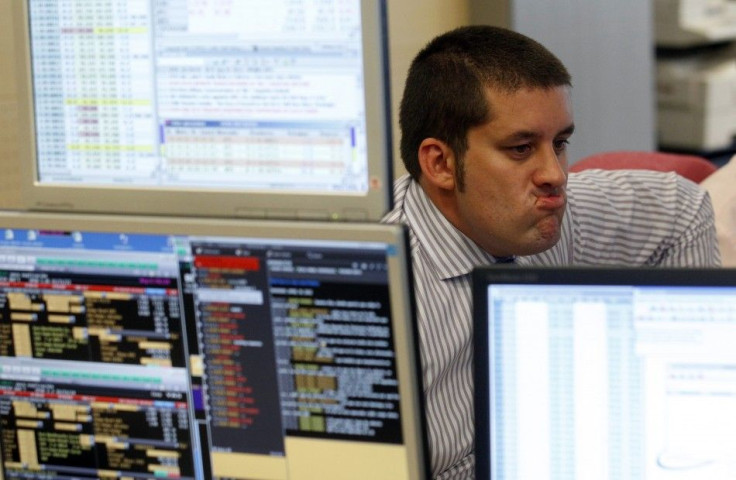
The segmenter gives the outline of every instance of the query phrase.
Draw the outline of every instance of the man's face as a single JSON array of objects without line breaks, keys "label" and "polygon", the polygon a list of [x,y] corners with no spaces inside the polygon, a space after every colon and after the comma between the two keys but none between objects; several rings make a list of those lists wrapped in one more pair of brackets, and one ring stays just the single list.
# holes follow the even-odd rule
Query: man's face
[{"label": "man's face", "polygon": [[566,204],[567,161],[566,154],[567,140],[573,132],[573,115],[568,87],[557,87],[549,89],[523,89],[513,93],[504,93],[488,90],[492,120],[486,124],[470,129],[468,133],[468,149],[464,157],[464,172],[456,172],[464,177],[464,190],[454,190],[455,226],[492,255],[499,256],[536,254],[550,248],[558,242],[561,234],[561,224]]}]

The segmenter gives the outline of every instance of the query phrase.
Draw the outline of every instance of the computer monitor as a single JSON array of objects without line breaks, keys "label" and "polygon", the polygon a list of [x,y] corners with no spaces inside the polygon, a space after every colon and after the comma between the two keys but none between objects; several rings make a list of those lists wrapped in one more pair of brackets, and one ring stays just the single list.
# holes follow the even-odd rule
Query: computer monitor
[{"label": "computer monitor", "polygon": [[90,1],[86,0],[21,0],[11,2],[16,49],[20,142],[18,154],[22,208],[50,211],[153,213],[181,215],[340,220],[377,220],[390,208],[392,187],[391,132],[385,0],[321,0],[317,2],[226,0],[206,2],[131,0]]},{"label": "computer monitor", "polygon": [[510,268],[481,268],[474,273],[476,397],[476,442],[477,478],[498,479],[706,479],[715,480],[733,478],[736,472],[733,454],[736,444],[736,269]]},{"label": "computer monitor", "polygon": [[397,225],[325,222],[249,221],[44,213],[0,213],[0,478],[85,479],[89,478],[370,479],[383,478],[414,480],[425,479],[424,420],[405,230]]}]

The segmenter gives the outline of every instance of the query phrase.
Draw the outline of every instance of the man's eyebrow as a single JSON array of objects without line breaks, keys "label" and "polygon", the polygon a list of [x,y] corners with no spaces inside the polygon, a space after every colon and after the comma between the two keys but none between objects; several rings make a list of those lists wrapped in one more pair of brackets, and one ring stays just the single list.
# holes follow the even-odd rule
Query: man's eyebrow
[{"label": "man's eyebrow", "polygon": [[574,124],[570,124],[569,126],[559,132],[557,136],[566,135],[568,136],[573,134],[574,130],[575,130],[575,126]]},{"label": "man's eyebrow", "polygon": [[[510,142],[525,141],[537,138],[541,135],[537,132],[529,130],[521,130],[514,133],[508,136],[505,140]],[[571,136],[575,129],[575,124],[571,124],[556,134],[556,137],[563,136]]]},{"label": "man's eyebrow", "polygon": [[506,141],[511,142],[524,141],[537,138],[541,135],[533,131],[519,131],[512,134],[505,138]]}]

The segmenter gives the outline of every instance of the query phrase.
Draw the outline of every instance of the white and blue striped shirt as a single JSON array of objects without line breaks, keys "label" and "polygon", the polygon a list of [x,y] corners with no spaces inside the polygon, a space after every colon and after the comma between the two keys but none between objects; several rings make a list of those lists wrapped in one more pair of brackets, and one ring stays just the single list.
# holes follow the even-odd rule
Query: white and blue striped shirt
[{"label": "white and blue striped shirt", "polygon": [[[396,181],[394,188],[395,207],[383,220],[388,223],[404,223],[409,227],[428,430],[432,473],[439,480],[474,478],[474,418],[473,411],[471,271],[476,266],[495,262],[494,258],[450,224],[428,198],[417,183],[405,176]],[[695,184],[675,174],[640,170],[618,171],[590,170],[570,175],[567,186],[568,206],[563,221],[561,241],[551,249],[538,255],[516,258],[520,265],[599,265],[720,266],[720,259],[714,226],[713,212],[709,196]]]}]

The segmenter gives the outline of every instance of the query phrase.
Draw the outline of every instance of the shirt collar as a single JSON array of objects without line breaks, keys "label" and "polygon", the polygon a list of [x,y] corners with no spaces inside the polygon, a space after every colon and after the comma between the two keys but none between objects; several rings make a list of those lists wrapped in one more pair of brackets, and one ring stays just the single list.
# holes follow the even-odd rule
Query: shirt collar
[{"label": "shirt collar", "polygon": [[404,203],[404,209],[406,217],[412,219],[411,227],[419,243],[426,254],[426,259],[436,272],[439,278],[444,280],[467,275],[477,266],[496,263],[496,259],[485,251],[451,224],[431,201],[416,180],[408,184],[408,189]]}]

